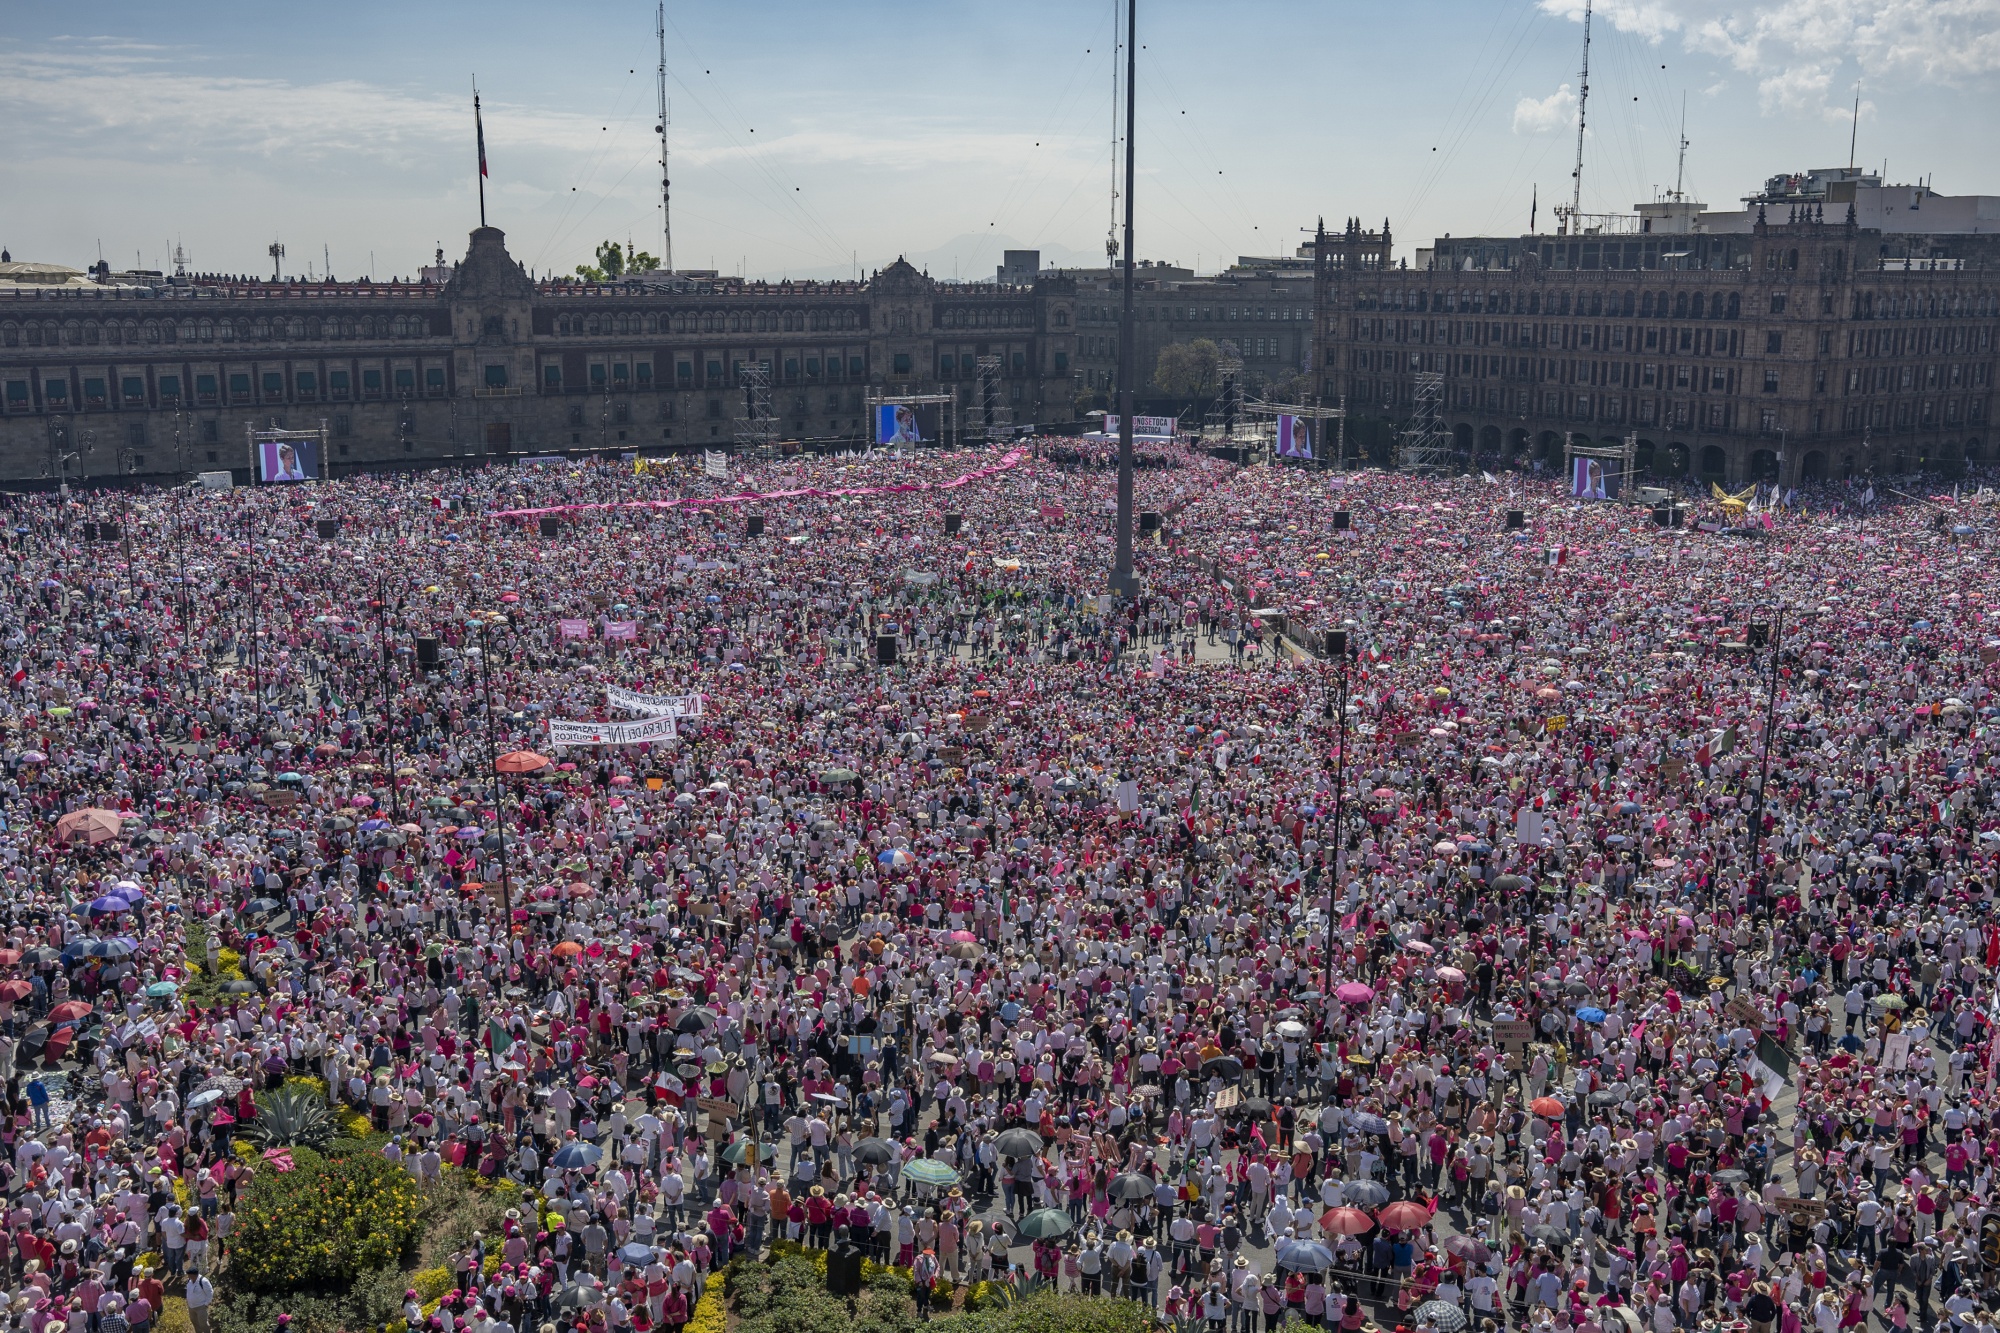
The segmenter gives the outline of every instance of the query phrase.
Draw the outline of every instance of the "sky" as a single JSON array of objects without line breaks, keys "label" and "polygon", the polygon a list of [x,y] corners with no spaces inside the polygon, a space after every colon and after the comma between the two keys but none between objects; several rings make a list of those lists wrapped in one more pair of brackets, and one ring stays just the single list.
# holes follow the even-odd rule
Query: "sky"
[{"label": "sky", "polygon": [[[283,242],[285,275],[410,276],[439,248],[456,259],[480,216],[471,99],[476,79],[485,115],[487,217],[534,273],[568,273],[608,238],[661,255],[654,8],[643,0],[303,4],[12,2],[0,44],[0,110],[12,159],[0,201],[0,240],[17,259],[162,268],[180,244],[194,270],[269,274],[268,245]],[[1114,201],[1113,69],[1123,65],[1122,1],[815,0],[667,7],[674,265],[770,279],[864,275],[904,255],[939,278],[990,279],[1004,247],[1041,248],[1047,264],[1102,264]],[[1397,6],[1332,0],[1140,0],[1136,132],[1137,254],[1209,272],[1246,255],[1291,253],[1318,220],[1392,224],[1400,256],[1440,234],[1518,234],[1572,194],[1584,0],[1422,0]],[[2000,0],[1603,0],[1593,10],[1582,191],[1584,212],[1620,212],[1674,187],[1684,106],[1686,191],[1728,209],[1771,174],[1847,162],[1852,132],[1859,163],[1950,193],[2000,193]]]}]

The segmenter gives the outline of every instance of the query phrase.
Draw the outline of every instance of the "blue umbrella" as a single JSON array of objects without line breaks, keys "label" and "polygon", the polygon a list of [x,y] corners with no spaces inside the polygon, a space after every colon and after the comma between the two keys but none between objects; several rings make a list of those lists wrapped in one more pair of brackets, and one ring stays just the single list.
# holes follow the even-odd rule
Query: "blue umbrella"
[{"label": "blue umbrella", "polygon": [[152,998],[164,998],[172,996],[176,993],[178,988],[177,983],[163,980],[153,983],[147,987],[147,995]]},{"label": "blue umbrella", "polygon": [[584,1142],[572,1142],[559,1149],[551,1159],[551,1165],[562,1170],[579,1170],[594,1166],[602,1157],[602,1149],[596,1145]]},{"label": "blue umbrella", "polygon": [[86,944],[82,951],[85,956],[92,957],[114,959],[128,957],[135,952],[134,946],[124,939],[95,939]]},{"label": "blue umbrella", "polygon": [[1322,1243],[1308,1240],[1279,1241],[1275,1251],[1275,1264],[1281,1270],[1309,1273],[1323,1272],[1332,1266],[1334,1257],[1331,1250]]},{"label": "blue umbrella", "polygon": [[90,911],[95,913],[112,914],[130,912],[133,905],[123,897],[112,894],[107,894],[89,903]]},{"label": "blue umbrella", "polygon": [[1580,1021],[1590,1024],[1602,1023],[1606,1017],[1606,1012],[1600,1008],[1589,1006],[1578,1008],[1575,1015]]}]

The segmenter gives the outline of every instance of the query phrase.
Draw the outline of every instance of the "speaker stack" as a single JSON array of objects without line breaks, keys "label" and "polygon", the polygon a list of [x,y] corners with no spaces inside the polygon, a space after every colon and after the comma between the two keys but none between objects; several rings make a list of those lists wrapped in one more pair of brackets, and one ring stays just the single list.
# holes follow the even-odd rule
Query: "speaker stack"
[{"label": "speaker stack", "polygon": [[1506,512],[1505,523],[1505,529],[1509,531],[1516,531],[1525,529],[1525,514],[1523,510],[1514,509]]},{"label": "speaker stack", "polygon": [[963,523],[963,515],[956,513],[947,513],[944,517],[944,532],[948,535],[956,535],[960,533]]},{"label": "speaker stack", "polygon": [[876,640],[876,663],[881,666],[892,666],[898,663],[898,637],[893,634],[879,634]]},{"label": "speaker stack", "polygon": [[560,535],[560,519],[554,515],[542,515],[539,520],[539,529],[541,537],[553,539]]},{"label": "speaker stack", "polygon": [[434,637],[417,637],[416,642],[416,654],[418,667],[423,670],[435,670],[439,665],[440,660],[438,639]]},{"label": "speaker stack", "polygon": [[1345,531],[1351,529],[1351,515],[1349,510],[1336,510],[1332,516],[1332,526],[1335,531]]},{"label": "speaker stack", "polygon": [[1156,511],[1141,511],[1139,518],[1139,529],[1142,534],[1150,534],[1158,532],[1161,527],[1161,515]]},{"label": "speaker stack", "polygon": [[761,537],[765,530],[765,517],[760,514],[752,514],[746,517],[746,537],[751,538]]},{"label": "speaker stack", "polygon": [[335,519],[320,518],[316,520],[315,526],[318,537],[322,539],[334,539],[339,531],[339,522]]},{"label": "speaker stack", "polygon": [[1655,526],[1661,528],[1666,528],[1670,526],[1672,518],[1671,507],[1665,504],[1654,506],[1651,512],[1652,520]]},{"label": "speaker stack", "polygon": [[87,521],[82,524],[82,532],[83,540],[87,542],[95,542],[99,540],[100,525],[95,521]]}]

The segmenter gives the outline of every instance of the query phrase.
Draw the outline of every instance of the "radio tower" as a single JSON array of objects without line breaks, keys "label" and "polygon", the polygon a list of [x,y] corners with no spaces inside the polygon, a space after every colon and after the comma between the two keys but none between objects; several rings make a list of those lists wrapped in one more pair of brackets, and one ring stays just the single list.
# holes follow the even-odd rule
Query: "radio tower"
[{"label": "radio tower", "polygon": [[1580,235],[1580,202],[1585,130],[1585,117],[1589,87],[1588,70],[1592,0],[1585,0],[1583,53],[1579,85],[1578,135],[1575,165],[1573,169],[1573,197],[1568,223],[1570,235]]},{"label": "radio tower", "polygon": [[285,254],[285,248],[281,242],[275,240],[267,249],[267,253],[273,260],[274,268],[273,283],[281,282],[281,261]]},{"label": "radio tower", "polygon": [[661,0],[656,9],[656,28],[659,52],[657,75],[658,122],[656,129],[660,139],[660,161],[662,194],[664,265],[665,273],[670,277],[674,271],[671,232],[668,128],[669,124],[669,109],[667,97],[667,72],[665,38],[664,4]]}]

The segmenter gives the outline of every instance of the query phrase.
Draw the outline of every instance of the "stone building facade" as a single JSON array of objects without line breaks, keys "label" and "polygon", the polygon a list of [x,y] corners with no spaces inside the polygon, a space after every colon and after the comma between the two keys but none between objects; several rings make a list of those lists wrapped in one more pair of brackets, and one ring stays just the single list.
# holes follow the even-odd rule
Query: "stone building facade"
[{"label": "stone building facade", "polygon": [[1537,456],[1559,466],[1565,445],[1611,445],[1636,434],[1638,467],[1654,479],[1707,478],[1729,486],[1759,479],[1788,483],[1994,462],[1995,341],[2000,334],[2000,266],[1978,246],[1941,259],[1887,258],[1882,235],[1812,205],[1758,214],[1748,233],[1711,237],[1527,237],[1470,247],[1422,267],[1394,268],[1387,236],[1354,223],[1315,236],[1315,370],[1325,402],[1348,402],[1351,443],[1383,442],[1410,424],[1419,372],[1443,375],[1443,423],[1465,458]]},{"label": "stone building facade", "polygon": [[759,364],[769,376],[773,434],[780,439],[863,441],[868,397],[941,392],[973,405],[980,357],[999,357],[1001,390],[1015,422],[1069,418],[1073,389],[1075,282],[1047,274],[1028,285],[940,284],[901,260],[864,281],[760,283],[720,280],[594,284],[531,281],[495,227],[474,230],[466,257],[442,284],[243,282],[0,290],[0,483],[137,478],[159,481],[224,467],[248,476],[247,428],[328,429],[330,472],[508,459],[529,453],[728,446],[749,409],[743,370]]}]

